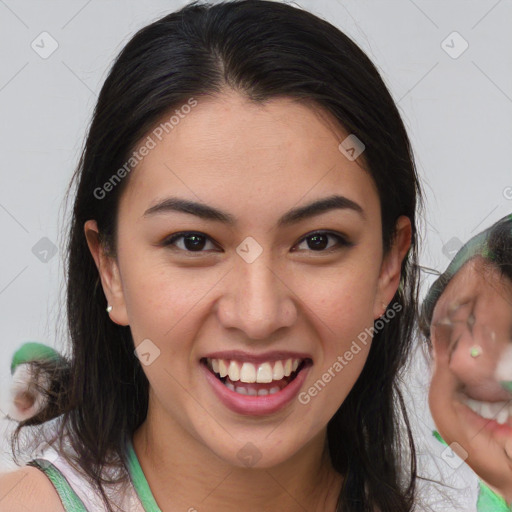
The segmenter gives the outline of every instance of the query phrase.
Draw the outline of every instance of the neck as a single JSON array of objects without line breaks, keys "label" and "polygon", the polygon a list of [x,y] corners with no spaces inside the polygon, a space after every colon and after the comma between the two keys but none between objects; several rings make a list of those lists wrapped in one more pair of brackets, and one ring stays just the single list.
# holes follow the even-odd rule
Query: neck
[{"label": "neck", "polygon": [[332,467],[327,449],[325,429],[286,461],[270,468],[250,468],[235,466],[226,462],[166,415],[153,413],[150,406],[146,420],[133,435],[133,446],[155,499],[161,509],[168,511],[188,510],[236,512],[240,510],[251,512],[265,510],[269,512],[288,511],[334,512],[343,479]]}]

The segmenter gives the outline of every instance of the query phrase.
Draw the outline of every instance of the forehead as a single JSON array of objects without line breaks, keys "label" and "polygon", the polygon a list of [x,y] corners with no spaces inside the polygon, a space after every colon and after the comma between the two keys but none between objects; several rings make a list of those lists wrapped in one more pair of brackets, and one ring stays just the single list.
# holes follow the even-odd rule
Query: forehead
[{"label": "forehead", "polygon": [[508,280],[504,279],[498,268],[487,262],[482,257],[478,257],[471,260],[464,265],[451,280],[445,289],[438,301],[434,310],[433,319],[439,319],[444,316],[449,315],[455,311],[462,305],[478,301],[481,304],[493,304],[496,306],[512,307],[512,284]]},{"label": "forehead", "polygon": [[[349,135],[332,116],[318,107],[297,102],[289,98],[275,98],[259,105],[236,93],[227,93],[213,97],[197,97],[197,103],[188,114],[182,114],[176,124],[158,140],[153,132],[148,135],[155,140],[155,146],[133,170],[121,201],[139,211],[158,196],[178,195],[220,207],[229,203],[235,213],[243,214],[248,205],[259,207],[260,213],[268,208],[275,209],[284,200],[291,206],[301,201],[331,194],[335,189],[345,192],[354,201],[364,204],[371,214],[377,214],[379,203],[377,190],[372,178],[362,165],[362,157],[352,162],[339,150],[339,143]],[[171,115],[165,115],[161,121],[167,120]]]}]

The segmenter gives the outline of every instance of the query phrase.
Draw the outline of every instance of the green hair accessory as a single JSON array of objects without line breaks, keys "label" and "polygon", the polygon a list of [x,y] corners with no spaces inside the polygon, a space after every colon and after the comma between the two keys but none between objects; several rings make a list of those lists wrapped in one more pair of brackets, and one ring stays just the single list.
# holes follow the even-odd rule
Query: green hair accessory
[{"label": "green hair accessory", "polygon": [[20,364],[28,363],[39,360],[53,360],[58,361],[62,359],[62,356],[50,346],[37,342],[26,342],[13,354],[10,370],[13,375],[15,370]]}]

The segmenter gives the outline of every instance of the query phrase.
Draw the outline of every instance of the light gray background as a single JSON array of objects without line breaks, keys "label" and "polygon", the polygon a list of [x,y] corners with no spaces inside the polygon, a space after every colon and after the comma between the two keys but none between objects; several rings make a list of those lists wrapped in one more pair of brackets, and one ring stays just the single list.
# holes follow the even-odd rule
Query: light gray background
[{"label": "light gray background", "polygon": [[[0,409],[5,411],[10,380],[9,365],[13,351],[25,340],[37,340],[63,349],[65,316],[57,316],[63,300],[62,248],[66,213],[62,208],[65,190],[74,169],[97,96],[113,58],[138,28],[186,4],[182,1],[99,0],[77,1],[0,0],[0,118],[0,226],[2,237],[0,276],[1,345],[0,384]],[[512,211],[512,175],[511,162],[512,118],[512,4],[510,0],[451,1],[415,0],[301,0],[299,5],[330,21],[354,39],[375,62],[399,106],[410,135],[427,198],[427,212],[423,222],[421,264],[442,271],[448,263],[450,252],[477,232]],[[468,503],[474,499],[475,478],[465,466],[450,469],[440,456],[440,446],[431,440],[432,421],[425,400],[429,373],[421,356],[416,359],[406,387],[414,405],[411,409],[418,436],[422,473],[470,491],[452,492],[454,504],[450,506],[437,490],[427,499],[434,510],[474,510]],[[0,418],[0,471],[13,467],[4,434],[11,426]],[[44,236],[57,246],[57,253],[45,263],[33,248]],[[57,50],[44,60],[32,47],[44,37],[47,50],[51,41],[40,33],[47,31],[58,44]],[[455,59],[465,43],[468,49]],[[424,286],[433,280],[426,273]]]}]

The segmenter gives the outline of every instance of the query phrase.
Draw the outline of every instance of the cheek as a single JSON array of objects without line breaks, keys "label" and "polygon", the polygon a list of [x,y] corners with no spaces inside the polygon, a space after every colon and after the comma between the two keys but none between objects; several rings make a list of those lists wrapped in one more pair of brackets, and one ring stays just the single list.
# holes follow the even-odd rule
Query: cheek
[{"label": "cheek", "polygon": [[436,426],[447,443],[450,443],[456,435],[455,434],[461,426],[457,415],[453,406],[453,394],[455,383],[451,374],[443,364],[435,363],[434,369],[430,385],[428,397],[429,406],[431,414]]},{"label": "cheek", "polygon": [[[186,421],[186,410],[191,405],[183,391],[184,387],[190,387],[197,362],[192,359],[194,341],[205,313],[204,307],[208,291],[212,289],[219,280],[219,276],[206,273],[201,275],[199,270],[172,268],[168,265],[157,263],[145,265],[134,263],[127,270],[123,286],[131,333],[137,347],[148,346],[151,357],[150,364],[141,366],[149,381],[154,395],[158,402],[173,410],[173,415]],[[142,348],[138,348],[138,353],[142,354]],[[146,340],[151,340],[151,345]]]},{"label": "cheek", "polygon": [[340,272],[336,275],[315,280],[315,285],[303,290],[302,296],[307,297],[304,310],[319,345],[315,367],[305,392],[304,401],[311,399],[312,407],[316,408],[319,421],[329,420],[343,402],[361,373],[367,358],[372,343],[373,311],[376,285],[369,272],[355,272]]},{"label": "cheek", "polygon": [[[171,287],[167,285],[167,278],[158,274],[146,273],[137,280],[137,276],[132,274],[124,289],[127,312],[133,337],[136,342],[144,338],[162,338],[166,332],[172,329],[173,327],[185,313],[188,303],[187,297],[180,293],[180,289],[178,285]],[[164,307],[166,303],[170,307]]]},{"label": "cheek", "polygon": [[432,376],[428,394],[428,401],[431,414],[434,421],[437,427],[442,427],[443,409],[443,398],[441,382],[439,375],[436,369]]},{"label": "cheek", "polygon": [[138,262],[134,260],[127,262],[125,274],[127,279],[123,279],[123,291],[131,330],[135,340],[154,337],[161,340],[168,340],[172,338],[174,333],[182,329],[183,321],[189,315],[194,316],[194,312],[205,300],[223,275],[221,270],[215,271],[198,268],[177,268],[165,263],[157,262],[146,264],[142,261]]},{"label": "cheek", "polygon": [[314,285],[308,280],[302,285],[303,289],[300,295],[307,298],[305,302],[306,310],[312,311],[314,315],[308,314],[313,321],[317,319],[317,329],[324,334],[323,339],[330,340],[330,344],[339,350],[348,345],[367,329],[374,326],[373,310],[377,285],[377,278],[372,275],[370,270],[363,272],[353,269],[353,271],[342,271],[321,277],[313,281]]}]

